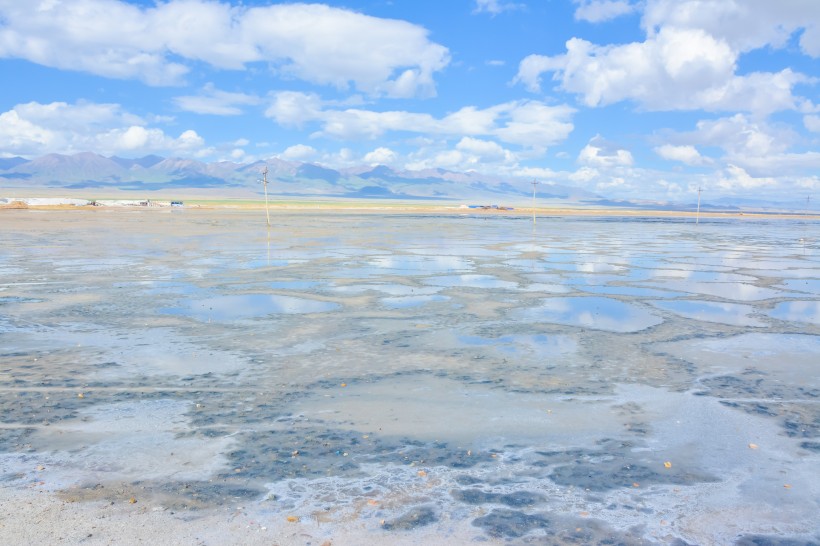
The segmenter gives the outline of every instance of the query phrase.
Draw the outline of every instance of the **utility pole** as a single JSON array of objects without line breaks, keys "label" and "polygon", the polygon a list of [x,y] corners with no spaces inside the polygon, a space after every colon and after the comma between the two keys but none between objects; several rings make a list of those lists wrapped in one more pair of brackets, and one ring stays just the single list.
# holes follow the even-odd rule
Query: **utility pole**
[{"label": "utility pole", "polygon": [[532,205],[532,218],[533,224],[534,226],[536,222],[535,211],[535,206],[536,186],[538,185],[538,181],[534,179],[533,178],[532,184],[533,188]]},{"label": "utility pole", "polygon": [[263,183],[265,198],[266,217],[267,221],[267,226],[270,227],[270,221],[268,205],[267,184],[267,177],[268,169],[266,165],[263,171]]},{"label": "utility pole", "polygon": [[696,217],[696,224],[699,224],[699,213],[700,209],[701,193],[702,190],[700,186],[698,189],[697,214]]}]

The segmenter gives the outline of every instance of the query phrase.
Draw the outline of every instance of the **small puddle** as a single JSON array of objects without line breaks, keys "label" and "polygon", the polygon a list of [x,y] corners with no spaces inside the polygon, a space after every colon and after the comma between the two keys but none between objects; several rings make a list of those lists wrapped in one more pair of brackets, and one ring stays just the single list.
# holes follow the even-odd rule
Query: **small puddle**
[{"label": "small puddle", "polygon": [[648,302],[656,307],[684,317],[702,321],[726,324],[737,326],[766,327],[767,324],[751,316],[755,312],[755,308],[750,305],[704,301],[681,300],[679,301],[658,301]]},{"label": "small puddle", "polygon": [[567,298],[552,298],[544,300],[540,306],[528,309],[517,310],[511,313],[513,317],[529,322],[548,322],[616,332],[637,332],[664,322],[661,318],[638,307],[614,299],[599,297],[569,297]]},{"label": "small puddle", "polygon": [[318,313],[332,311],[340,308],[340,304],[290,296],[263,294],[243,294],[241,295],[230,295],[183,302],[181,306],[161,309],[164,313],[187,316],[203,321],[227,321],[231,320],[253,318],[276,314],[297,314]]}]

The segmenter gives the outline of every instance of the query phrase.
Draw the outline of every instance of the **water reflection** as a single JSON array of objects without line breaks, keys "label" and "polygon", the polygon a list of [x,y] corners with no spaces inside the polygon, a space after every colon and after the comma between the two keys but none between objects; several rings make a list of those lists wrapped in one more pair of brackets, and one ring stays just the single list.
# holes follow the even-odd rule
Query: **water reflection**
[{"label": "water reflection", "polygon": [[277,281],[271,282],[267,285],[273,289],[296,290],[307,290],[315,288],[322,285],[319,283],[314,281],[296,280],[292,280],[288,281]]},{"label": "water reflection", "polygon": [[369,262],[370,265],[381,269],[393,270],[393,274],[413,275],[449,271],[472,270],[472,264],[467,260],[462,258],[451,256],[428,256],[406,255],[392,255],[390,256],[380,256],[372,258]]},{"label": "water reflection", "polygon": [[506,335],[493,338],[473,335],[457,335],[455,341],[455,346],[486,347],[507,355],[519,355],[523,352],[535,353],[541,357],[556,357],[575,353],[578,348],[577,340],[567,335],[549,335],[537,334],[535,335]]},{"label": "water reflection", "polygon": [[673,292],[643,287],[616,285],[576,285],[576,287],[584,292],[605,295],[611,295],[628,296],[642,298],[671,298],[683,296],[685,294],[678,292]]},{"label": "water reflection", "polygon": [[389,308],[397,309],[417,307],[433,302],[442,302],[450,299],[449,297],[438,295],[419,295],[417,296],[410,296],[383,298],[381,300],[382,304]]},{"label": "water reflection", "polygon": [[419,287],[395,283],[369,283],[367,284],[354,284],[334,287],[332,291],[344,294],[353,294],[364,293],[370,291],[374,291],[395,296],[428,295],[437,293],[441,290],[435,287],[425,286]]},{"label": "water reflection", "polygon": [[676,280],[671,280],[666,282],[646,282],[647,286],[673,291],[677,291],[738,301],[756,301],[785,296],[783,292],[769,288],[759,287],[754,285],[742,283],[712,282],[700,282]]},{"label": "water reflection", "polygon": [[758,279],[752,276],[733,273],[701,271],[690,269],[656,269],[651,272],[651,277],[667,277],[675,279],[683,279],[694,282],[719,282],[723,283],[744,282],[754,282]]},{"label": "water reflection", "polygon": [[552,298],[544,300],[540,306],[528,309],[517,310],[512,313],[512,317],[531,322],[549,322],[616,332],[636,332],[659,324],[664,321],[659,317],[639,307],[613,299],[600,297],[570,297],[566,298]]},{"label": "water reflection", "polygon": [[[287,270],[245,267],[266,252],[258,214],[192,210],[146,222],[147,214],[118,215],[102,238],[98,214],[48,212],[36,226],[26,221],[0,231],[4,267],[0,307],[0,479],[4,500],[28,491],[87,483],[81,494],[110,496],[115,486],[138,488],[139,506],[174,506],[176,523],[224,520],[226,503],[242,507],[243,518],[315,543],[569,543],[792,544],[818,535],[820,439],[818,406],[817,247],[808,247],[803,258],[787,245],[796,238],[789,224],[701,223],[671,220],[543,219],[533,231],[526,219],[316,214],[276,215],[270,257],[288,261]],[[110,233],[123,234],[132,251],[126,275],[111,275],[120,247],[110,243]],[[98,260],[99,271],[68,268],[56,275],[51,263],[82,264]],[[93,523],[100,511],[93,501],[71,507]],[[256,541],[288,542],[263,532]],[[291,512],[300,521],[282,523]]]},{"label": "water reflection", "polygon": [[820,295],[820,279],[790,279],[782,282],[776,287],[781,288],[786,290],[790,290]]},{"label": "water reflection", "polygon": [[264,294],[242,294],[221,296],[199,300],[185,301],[180,307],[167,308],[160,310],[165,313],[188,316],[201,321],[216,321],[220,322],[232,320],[252,318],[275,314],[293,314],[316,313],[331,311],[341,307],[335,303],[288,296]]},{"label": "water reflection", "polygon": [[769,316],[782,320],[815,324],[820,325],[820,301],[790,301],[778,304],[769,314]]},{"label": "water reflection", "polygon": [[517,287],[517,283],[502,280],[490,275],[470,274],[464,275],[435,276],[424,279],[423,282],[434,286],[447,287],[486,288],[496,288],[513,289]]},{"label": "water reflection", "polygon": [[654,306],[691,319],[740,326],[764,327],[768,325],[750,315],[755,314],[755,308],[749,305],[689,300],[679,300],[677,301],[659,301],[649,302]]}]

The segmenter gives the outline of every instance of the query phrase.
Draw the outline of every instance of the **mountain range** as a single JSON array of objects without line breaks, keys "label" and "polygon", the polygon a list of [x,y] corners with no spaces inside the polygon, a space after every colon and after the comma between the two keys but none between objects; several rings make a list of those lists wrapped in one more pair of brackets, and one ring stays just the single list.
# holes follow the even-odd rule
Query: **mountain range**
[{"label": "mountain range", "polygon": [[[70,155],[50,154],[30,160],[20,157],[0,158],[0,188],[41,190],[89,190],[97,193],[113,190],[143,193],[170,192],[190,193],[207,189],[234,195],[244,194],[251,199],[263,194],[262,173],[267,168],[268,193],[273,197],[365,198],[431,200],[494,199],[520,202],[532,197],[530,182],[518,179],[515,184],[504,178],[472,172],[461,173],[438,169],[414,171],[399,171],[383,165],[363,166],[337,170],[310,163],[283,160],[275,158],[250,163],[220,162],[203,162],[190,159],[168,158],[152,155],[134,159],[107,157],[89,152]],[[538,186],[537,197],[578,201],[598,198],[594,194],[566,186],[543,184]]]},{"label": "mountain range", "polygon": [[[68,192],[95,197],[114,192],[131,194],[140,198],[151,198],[156,195],[205,195],[252,199],[260,199],[263,193],[262,174],[267,168],[267,192],[271,198],[372,199],[396,199],[488,204],[529,204],[532,197],[531,181],[471,172],[455,172],[442,169],[398,170],[382,165],[369,165],[336,170],[316,164],[275,158],[249,163],[239,163],[226,161],[210,162],[150,155],[133,159],[83,152],[71,155],[51,154],[33,159],[18,157],[0,158],[0,193],[31,194]],[[697,203],[640,202],[610,199],[578,188],[550,183],[539,183],[536,187],[537,201],[570,206],[591,206],[681,210],[694,210]],[[701,206],[701,210],[800,210],[800,204],[721,200]]]}]

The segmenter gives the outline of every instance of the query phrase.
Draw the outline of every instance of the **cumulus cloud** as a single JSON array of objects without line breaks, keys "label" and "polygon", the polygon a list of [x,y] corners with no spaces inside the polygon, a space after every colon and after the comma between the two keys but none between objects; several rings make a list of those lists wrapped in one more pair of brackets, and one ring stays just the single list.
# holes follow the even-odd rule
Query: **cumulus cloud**
[{"label": "cumulus cloud", "polygon": [[50,67],[82,71],[106,77],[141,80],[152,85],[176,85],[182,83],[193,62],[203,62],[219,69],[242,70],[250,63],[267,62],[282,76],[345,89],[352,87],[371,95],[397,97],[433,96],[435,92],[434,74],[449,63],[448,49],[429,40],[427,29],[404,21],[379,18],[321,4],[279,4],[251,7],[210,0],[171,0],[144,8],[121,0],[78,0],[67,2],[1,0],[0,5],[0,57],[24,59]]},{"label": "cumulus cloud", "polygon": [[162,129],[148,126],[146,121],[141,118],[123,110],[119,105],[82,102],[71,104],[60,102],[45,104],[31,102],[18,105],[8,111],[0,113],[0,141],[4,142],[4,151],[11,154],[31,157],[51,153],[74,153],[92,150],[102,154],[132,153],[187,153],[196,155],[204,149],[205,141],[194,130],[185,130],[177,138],[166,134]]},{"label": "cumulus cloud", "polygon": [[636,10],[636,6],[625,0],[574,0],[578,5],[574,15],[575,19],[595,23],[607,21],[630,13]]},{"label": "cumulus cloud", "polygon": [[281,159],[300,161],[309,161],[316,158],[318,154],[317,150],[311,146],[300,144],[296,144],[285,149],[280,155]]},{"label": "cumulus cloud", "polygon": [[304,123],[316,120],[321,118],[323,105],[320,96],[314,93],[307,93],[287,91],[272,94],[272,102],[265,112],[265,116],[275,120],[278,124],[288,127],[301,127]]},{"label": "cumulus cloud", "polygon": [[494,141],[471,137],[463,137],[454,145],[447,140],[420,143],[419,147],[406,158],[404,167],[410,170],[418,170],[438,168],[456,171],[477,171],[486,174],[492,174],[508,176],[518,176],[520,167],[519,155]]},{"label": "cumulus cloud", "polygon": [[716,2],[708,0],[647,0],[641,23],[649,35],[653,35],[664,27],[691,28],[701,29],[718,39],[726,42],[736,51],[744,52],[770,45],[777,48],[785,46],[795,32],[802,30],[800,41],[803,52],[816,57],[820,55],[820,48],[814,49],[820,34],[820,4],[812,0],[783,0],[775,3],[770,0],[745,0],[741,2]]},{"label": "cumulus cloud", "polygon": [[492,141],[483,140],[470,137],[463,137],[456,146],[458,150],[472,155],[481,161],[490,161],[494,162],[508,160],[511,154],[497,143]]},{"label": "cumulus cloud", "polygon": [[379,147],[364,155],[364,161],[371,165],[390,165],[396,162],[398,155],[392,150],[385,147]]},{"label": "cumulus cloud", "polygon": [[512,103],[506,113],[508,119],[494,132],[502,141],[543,150],[550,146],[566,139],[574,128],[570,120],[575,109],[563,105],[555,106],[536,101],[519,101]]},{"label": "cumulus cloud", "polygon": [[581,151],[578,157],[578,162],[583,165],[607,169],[615,167],[627,167],[633,165],[633,155],[627,150],[621,149],[612,144],[607,142],[599,136],[595,136]]},{"label": "cumulus cloud", "polygon": [[[794,95],[795,86],[815,80],[792,70],[738,74],[738,60],[742,53],[765,45],[780,46],[795,32],[802,28],[801,40],[812,44],[820,28],[820,4],[801,2],[797,0],[775,3],[762,0],[750,0],[756,7],[736,2],[706,2],[702,0],[647,0],[643,21],[647,39],[641,42],[601,46],[579,38],[567,40],[565,54],[549,56],[534,54],[521,60],[515,80],[534,92],[540,92],[544,75],[549,75],[561,90],[577,95],[585,105],[593,107],[624,101],[633,101],[647,110],[672,110],[745,111],[763,114],[784,110],[809,110],[813,107],[808,100]],[[603,17],[605,4],[615,10],[618,2],[582,2],[580,9],[594,6]],[[803,48],[810,55],[812,46]],[[771,14],[768,19],[760,13]]]},{"label": "cumulus cloud", "polygon": [[189,96],[181,96],[174,99],[175,104],[182,110],[196,113],[226,116],[239,115],[243,113],[241,106],[254,105],[260,104],[261,98],[243,93],[221,91],[215,88],[213,84],[207,84],[199,95]]},{"label": "cumulus cloud", "polygon": [[566,139],[574,127],[571,121],[574,109],[564,105],[548,105],[538,101],[514,101],[481,109],[469,105],[438,119],[430,114],[401,111],[375,111],[358,108],[340,108],[322,101],[316,94],[288,91],[274,94],[271,98],[271,105],[266,111],[266,115],[281,125],[301,127],[308,123],[316,122],[321,126],[316,136],[326,136],[342,140],[375,139],[391,132],[459,137],[493,137],[503,142],[541,150]]},{"label": "cumulus cloud", "polygon": [[654,151],[663,159],[682,162],[688,165],[703,165],[709,163],[709,159],[702,156],[694,146],[690,145],[676,145],[666,144],[654,148]]},{"label": "cumulus cloud", "polygon": [[761,157],[785,152],[797,138],[793,131],[789,127],[776,126],[761,120],[754,120],[743,114],[737,114],[730,117],[699,121],[696,125],[697,129],[690,137],[702,144],[722,148],[731,159],[737,160],[749,157]]},{"label": "cumulus cloud", "polygon": [[779,184],[776,179],[769,177],[753,177],[743,168],[735,165],[729,164],[724,170],[722,174],[716,181],[716,186],[722,190],[733,193],[738,191],[771,187],[775,187]]}]

